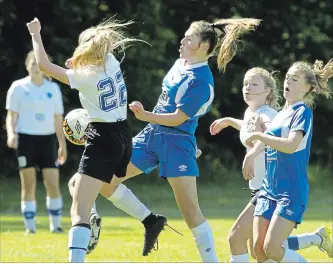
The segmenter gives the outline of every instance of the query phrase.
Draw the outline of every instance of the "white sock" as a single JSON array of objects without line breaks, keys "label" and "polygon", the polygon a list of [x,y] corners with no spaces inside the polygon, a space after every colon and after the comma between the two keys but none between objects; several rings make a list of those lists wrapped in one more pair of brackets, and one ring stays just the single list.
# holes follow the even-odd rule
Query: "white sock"
[{"label": "white sock", "polygon": [[96,203],[95,201],[91,210],[91,214],[97,214]]},{"label": "white sock", "polygon": [[285,249],[285,254],[282,260],[281,259],[281,263],[306,263],[307,261],[299,254],[296,251],[288,249]]},{"label": "white sock", "polygon": [[108,200],[112,202],[115,206],[141,222],[149,215],[151,214],[151,211],[142,203],[138,199],[125,185],[121,184],[120,184],[116,190]]},{"label": "white sock", "polygon": [[249,255],[247,252],[246,254],[238,255],[231,255],[230,262],[231,263],[249,263]]},{"label": "white sock", "polygon": [[31,230],[35,232],[36,232],[35,218],[37,206],[36,203],[36,201],[21,201],[21,211],[24,217],[24,222],[26,230]]},{"label": "white sock", "polygon": [[61,226],[61,222],[62,210],[63,204],[62,197],[54,198],[50,198],[48,195],[46,198],[46,206],[48,210],[49,217],[50,223],[50,231],[54,231],[56,228],[60,228]]},{"label": "white sock", "polygon": [[322,238],[317,234],[311,233],[306,233],[304,234],[296,235],[296,237],[298,241],[299,249],[304,249],[309,247],[313,245],[319,246],[322,242]]},{"label": "white sock", "polygon": [[193,235],[199,251],[203,262],[214,262],[214,263],[218,262],[214,242],[212,231],[207,221],[206,221],[197,227],[191,229]]},{"label": "white sock", "polygon": [[262,263],[277,263],[275,261],[271,259],[267,259],[267,260]]},{"label": "white sock", "polygon": [[73,226],[69,231],[68,245],[69,249],[69,262],[84,262],[87,247],[90,239],[91,231],[88,227],[80,226]]}]

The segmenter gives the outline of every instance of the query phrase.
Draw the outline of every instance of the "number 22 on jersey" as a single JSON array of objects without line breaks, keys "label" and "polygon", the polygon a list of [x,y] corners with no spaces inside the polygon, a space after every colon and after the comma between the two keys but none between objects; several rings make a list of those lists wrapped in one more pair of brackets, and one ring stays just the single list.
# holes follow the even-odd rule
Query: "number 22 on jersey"
[{"label": "number 22 on jersey", "polygon": [[117,72],[114,79],[110,77],[109,77],[98,82],[97,87],[99,91],[103,91],[99,96],[99,102],[101,110],[108,112],[117,108],[123,106],[127,104],[127,90],[123,78],[121,71],[120,71],[118,72]]}]

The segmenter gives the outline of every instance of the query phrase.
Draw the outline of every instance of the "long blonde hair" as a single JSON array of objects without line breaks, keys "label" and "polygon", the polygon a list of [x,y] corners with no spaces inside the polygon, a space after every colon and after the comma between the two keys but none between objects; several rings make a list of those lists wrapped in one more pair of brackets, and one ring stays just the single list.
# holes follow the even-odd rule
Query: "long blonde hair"
[{"label": "long blonde hair", "polygon": [[260,19],[246,18],[242,18],[240,19],[222,19],[218,20],[213,23],[210,23],[206,21],[196,21],[191,24],[191,26],[198,35],[199,35],[202,42],[209,42],[209,47],[207,52],[209,56],[210,55],[214,54],[217,49],[219,48],[217,60],[218,68],[221,71],[225,71],[227,65],[237,53],[237,43],[241,35],[254,30],[260,23]]},{"label": "long blonde hair", "polygon": [[147,43],[145,41],[133,38],[126,37],[124,33],[124,29],[128,26],[134,23],[133,21],[122,22],[113,18],[110,18],[93,27],[91,27],[85,30],[80,34],[78,46],[75,50],[72,59],[72,65],[73,69],[85,68],[104,67],[106,58],[108,53],[125,52],[126,48],[130,45],[130,43],[139,41]]},{"label": "long blonde hair", "polygon": [[272,73],[271,73],[265,69],[260,67],[255,67],[248,70],[245,75],[249,74],[258,75],[261,77],[264,82],[266,87],[270,88],[271,92],[268,95],[266,99],[266,103],[271,107],[277,110],[281,107],[280,106],[279,102],[281,97],[279,94],[278,88],[277,87],[275,78],[274,78]]},{"label": "long blonde hair", "polygon": [[314,64],[312,65],[306,62],[301,61],[295,62],[292,66],[303,73],[305,78],[306,83],[310,86],[309,92],[305,96],[304,100],[309,106],[313,106],[314,102],[314,98],[315,94],[321,94],[329,98],[331,97],[330,88],[329,90],[328,81],[333,75],[333,59],[331,59],[325,66],[323,61],[316,60]]}]

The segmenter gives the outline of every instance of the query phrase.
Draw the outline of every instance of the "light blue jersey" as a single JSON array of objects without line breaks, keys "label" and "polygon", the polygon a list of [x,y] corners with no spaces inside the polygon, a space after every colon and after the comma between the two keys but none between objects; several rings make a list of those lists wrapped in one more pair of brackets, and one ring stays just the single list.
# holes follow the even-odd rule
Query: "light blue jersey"
[{"label": "light blue jersey", "polygon": [[185,61],[184,59],[178,59],[163,80],[162,89],[162,93],[159,98],[158,102],[153,111],[155,113],[174,113],[178,107],[190,118],[180,125],[173,128],[193,135],[197,126],[199,117],[200,117],[208,112],[214,97],[214,83],[212,74],[207,62],[200,63],[192,65],[184,65]]},{"label": "light blue jersey", "polygon": [[279,112],[270,124],[266,133],[278,137],[287,138],[290,132],[295,131],[303,131],[304,136],[300,144],[294,153],[289,154],[278,151],[270,147],[266,147],[266,176],[260,194],[272,200],[290,202],[295,204],[297,203],[303,206],[306,206],[309,192],[309,188],[307,174],[312,136],[312,123],[313,115],[311,109],[302,102],[299,102]]}]

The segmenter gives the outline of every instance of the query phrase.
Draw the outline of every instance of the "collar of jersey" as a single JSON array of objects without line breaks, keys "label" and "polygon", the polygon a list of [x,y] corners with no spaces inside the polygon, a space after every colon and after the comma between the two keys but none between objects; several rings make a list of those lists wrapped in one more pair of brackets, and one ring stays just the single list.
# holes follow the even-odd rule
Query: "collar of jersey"
[{"label": "collar of jersey", "polygon": [[265,104],[263,105],[254,111],[257,113],[259,113],[263,108],[267,107],[267,104]]},{"label": "collar of jersey", "polygon": [[[206,60],[205,62],[197,63],[198,64],[194,64],[188,65],[190,64],[184,65],[185,70],[186,69],[191,69],[198,68],[209,64],[208,63]],[[185,60],[184,63],[186,62]]]},{"label": "collar of jersey", "polygon": [[304,104],[304,101],[300,101],[298,102],[297,102],[291,105],[284,109],[288,110],[286,109],[292,109],[296,106]]}]

